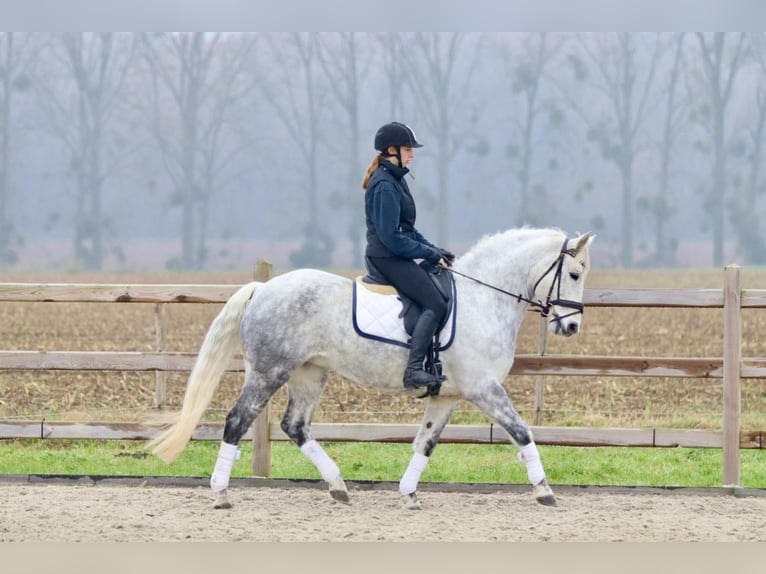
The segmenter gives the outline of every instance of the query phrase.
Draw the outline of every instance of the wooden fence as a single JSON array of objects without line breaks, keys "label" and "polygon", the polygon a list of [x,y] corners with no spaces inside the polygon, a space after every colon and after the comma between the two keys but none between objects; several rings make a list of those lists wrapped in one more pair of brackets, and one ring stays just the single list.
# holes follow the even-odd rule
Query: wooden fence
[{"label": "wooden fence", "polygon": [[[587,307],[698,308],[722,308],[724,317],[723,349],[720,357],[706,358],[544,355],[545,340],[541,330],[540,355],[517,355],[511,373],[538,376],[536,398],[538,412],[542,403],[542,377],[547,375],[582,376],[681,377],[723,380],[723,431],[669,429],[623,429],[532,426],[537,444],[576,446],[677,446],[723,448],[723,485],[736,485],[740,481],[740,448],[763,448],[766,432],[761,430],[742,432],[740,428],[740,378],[766,378],[766,358],[742,358],[741,334],[742,310],[748,308],[766,308],[766,290],[742,290],[738,265],[725,268],[723,289],[585,289],[584,302]],[[222,304],[235,292],[239,285],[186,285],[0,284],[0,302],[114,302],[155,304],[157,352],[90,352],[0,351],[0,370],[153,371],[157,377],[157,405],[164,401],[164,374],[170,371],[190,371],[195,359],[194,353],[164,353],[164,305],[176,303]],[[88,425],[42,421],[0,423],[0,438],[68,438],[147,439],[155,435],[158,429],[135,424],[94,423]],[[419,424],[314,423],[311,430],[319,441],[412,442]],[[288,440],[277,423],[269,422],[267,409],[253,425],[253,476],[270,476],[270,442]],[[509,439],[503,430],[491,425],[448,425],[439,442],[482,443],[508,443]],[[196,440],[220,440],[221,425],[201,424],[192,437]],[[272,270],[268,263],[260,262],[256,268],[256,280],[267,280]],[[233,359],[228,371],[244,371],[241,359]]]}]

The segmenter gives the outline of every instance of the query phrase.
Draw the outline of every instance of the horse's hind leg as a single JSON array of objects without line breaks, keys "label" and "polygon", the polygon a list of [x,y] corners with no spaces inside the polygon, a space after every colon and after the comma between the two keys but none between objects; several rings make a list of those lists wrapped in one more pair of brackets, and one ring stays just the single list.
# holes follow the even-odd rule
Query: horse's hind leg
[{"label": "horse's hind leg", "polygon": [[548,506],[556,506],[557,502],[552,490],[548,484],[537,447],[534,442],[531,430],[527,424],[515,410],[504,388],[497,381],[492,381],[483,386],[477,394],[468,399],[506,430],[514,443],[520,447],[519,457],[526,465],[528,478],[533,486],[533,494],[539,503]]},{"label": "horse's hind leg", "polygon": [[420,477],[427,465],[430,456],[435,448],[441,433],[448,422],[454,409],[458,403],[453,399],[448,399],[436,397],[430,397],[427,402],[425,413],[419,430],[413,442],[413,448],[414,452],[409,464],[400,482],[399,487],[402,503],[402,508],[412,510],[418,510],[422,509],[416,493]]},{"label": "horse's hind leg", "polygon": [[288,404],[281,423],[281,428],[301,450],[306,457],[312,462],[329,486],[329,493],[334,500],[345,504],[349,504],[349,494],[339,468],[337,465],[311,435],[311,420],[319,402],[326,383],[328,374],[326,369],[309,364],[305,364],[294,371],[288,383]]},{"label": "horse's hind leg", "polygon": [[245,383],[235,405],[227,414],[223,437],[218,456],[210,481],[211,488],[218,496],[213,508],[230,508],[231,504],[228,499],[227,490],[232,467],[234,462],[239,456],[237,446],[245,433],[266,406],[273,395],[287,380],[287,375],[284,371],[281,376],[269,381],[262,374],[251,368],[250,364],[246,361]]}]

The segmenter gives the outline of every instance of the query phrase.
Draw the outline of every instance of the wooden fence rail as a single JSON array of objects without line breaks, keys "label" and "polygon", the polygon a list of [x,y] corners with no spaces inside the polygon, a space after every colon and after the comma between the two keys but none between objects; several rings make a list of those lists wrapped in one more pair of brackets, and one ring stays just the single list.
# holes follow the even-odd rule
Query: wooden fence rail
[{"label": "wooden fence rail", "polygon": [[[724,315],[724,342],[721,356],[707,358],[544,355],[545,340],[541,331],[540,355],[517,355],[511,373],[528,375],[685,377],[723,379],[723,427],[721,432],[665,429],[602,429],[532,426],[538,444],[605,446],[699,446],[723,449],[723,485],[739,484],[739,449],[744,448],[763,448],[765,431],[759,430],[742,432],[740,425],[740,378],[766,378],[766,358],[741,358],[741,311],[745,308],[766,308],[766,290],[742,290],[739,266],[729,266],[724,270],[724,289],[585,289],[584,302],[587,307],[700,308],[722,308]],[[0,370],[55,370],[152,371],[157,373],[158,405],[164,400],[164,372],[192,370],[195,354],[164,352],[164,305],[179,303],[222,304],[238,289],[239,285],[164,285],[14,284],[0,283],[0,302],[29,302],[154,303],[157,333],[157,352],[0,351]],[[84,425],[42,422],[0,423],[0,438],[149,438],[158,430],[138,425],[103,423]],[[319,440],[334,441],[410,442],[419,425],[329,424],[314,423],[312,430]],[[270,441],[287,440],[278,425],[268,421],[268,408],[253,426],[254,448],[253,475],[268,476],[270,471]],[[446,442],[506,443],[509,438],[494,425],[448,425],[440,440]],[[193,438],[217,440],[221,437],[220,425],[200,425]],[[256,280],[268,280],[272,272],[268,262],[259,262],[255,274]],[[243,371],[242,360],[233,359],[228,371]]]}]

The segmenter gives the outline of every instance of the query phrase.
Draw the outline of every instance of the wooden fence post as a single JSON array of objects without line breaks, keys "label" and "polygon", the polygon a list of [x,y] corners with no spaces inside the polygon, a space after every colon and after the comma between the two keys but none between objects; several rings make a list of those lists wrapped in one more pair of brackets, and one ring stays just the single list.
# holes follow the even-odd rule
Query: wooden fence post
[{"label": "wooden fence post", "polygon": [[[544,375],[536,375],[535,381],[534,414],[533,425],[541,425],[543,418],[544,396]],[[538,349],[540,356],[544,356],[546,351],[546,347],[548,327],[547,319],[541,316],[539,320],[539,326]]]},{"label": "wooden fence post", "polygon": [[741,399],[740,379],[741,371],[741,295],[740,266],[730,265],[725,268],[724,284],[723,367],[723,435],[722,439],[723,459],[723,485],[738,485],[740,480],[740,431]]},{"label": "wooden fence post", "polygon": [[[156,341],[157,352],[161,353],[165,351],[166,345],[165,313],[166,308],[164,303],[156,303],[154,307],[155,321]],[[159,370],[155,371],[155,408],[160,409],[164,407],[166,400],[166,390],[167,372]]]},{"label": "wooden fence post", "polygon": [[[252,476],[269,477],[271,473],[271,448],[269,428],[269,416],[270,404],[267,404],[252,425],[253,454],[252,465]],[[272,264],[264,260],[259,260],[256,264],[254,272],[254,280],[262,282],[268,281],[272,275]]]}]

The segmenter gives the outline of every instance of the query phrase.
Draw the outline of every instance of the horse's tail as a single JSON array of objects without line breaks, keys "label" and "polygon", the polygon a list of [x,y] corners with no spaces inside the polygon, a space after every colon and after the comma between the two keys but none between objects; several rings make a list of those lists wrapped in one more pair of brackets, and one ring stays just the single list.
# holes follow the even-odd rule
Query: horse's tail
[{"label": "horse's tail", "polygon": [[231,296],[213,321],[205,337],[188,380],[181,411],[163,418],[164,422],[172,425],[146,444],[158,457],[168,463],[172,461],[182,452],[212,399],[215,391],[226,368],[229,364],[239,342],[239,329],[243,314],[259,282],[252,282],[242,287]]}]

